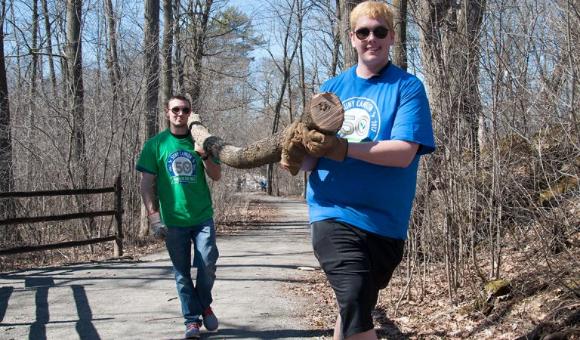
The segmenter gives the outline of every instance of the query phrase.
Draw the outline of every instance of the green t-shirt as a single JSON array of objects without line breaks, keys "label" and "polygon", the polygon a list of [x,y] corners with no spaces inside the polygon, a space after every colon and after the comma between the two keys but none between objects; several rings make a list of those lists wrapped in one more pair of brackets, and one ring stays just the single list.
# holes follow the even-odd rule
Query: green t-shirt
[{"label": "green t-shirt", "polygon": [[167,129],[148,140],[145,144],[135,167],[139,171],[156,175],[156,185],[159,202],[161,217],[166,225],[172,227],[190,227],[201,223],[213,217],[213,210],[210,192],[205,177],[204,167],[200,157],[195,151],[192,137],[179,138],[175,136]]}]

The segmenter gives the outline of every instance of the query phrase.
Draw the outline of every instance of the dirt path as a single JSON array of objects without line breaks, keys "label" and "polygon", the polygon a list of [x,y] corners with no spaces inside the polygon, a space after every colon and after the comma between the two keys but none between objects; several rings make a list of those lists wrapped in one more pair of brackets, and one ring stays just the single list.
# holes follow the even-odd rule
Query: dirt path
[{"label": "dirt path", "polygon": [[[173,339],[182,337],[183,325],[168,254],[164,251],[133,261],[119,261],[82,264],[0,274],[0,339]],[[304,285],[308,273],[300,267],[316,267],[317,263],[311,251],[306,208],[303,201],[257,195],[255,199],[278,210],[280,214],[248,230],[231,235],[218,237],[220,256],[214,292],[214,310],[220,319],[220,331],[214,334],[203,333],[202,339],[309,339],[321,337],[323,330],[311,330],[305,315],[309,301],[303,297],[293,296],[290,287]]]}]

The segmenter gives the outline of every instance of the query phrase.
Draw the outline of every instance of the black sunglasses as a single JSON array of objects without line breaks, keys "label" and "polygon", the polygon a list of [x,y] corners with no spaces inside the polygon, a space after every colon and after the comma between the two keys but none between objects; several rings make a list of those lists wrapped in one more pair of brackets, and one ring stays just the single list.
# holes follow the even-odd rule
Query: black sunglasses
[{"label": "black sunglasses", "polygon": [[188,107],[174,107],[170,109],[173,113],[177,114],[181,111],[184,114],[189,114],[190,112],[190,108]]},{"label": "black sunglasses", "polygon": [[365,27],[357,29],[355,32],[356,37],[360,40],[364,40],[368,38],[371,32],[372,32],[375,37],[379,39],[383,39],[387,37],[389,31],[386,27],[382,26],[378,26],[380,27],[377,27],[371,31],[371,29]]}]

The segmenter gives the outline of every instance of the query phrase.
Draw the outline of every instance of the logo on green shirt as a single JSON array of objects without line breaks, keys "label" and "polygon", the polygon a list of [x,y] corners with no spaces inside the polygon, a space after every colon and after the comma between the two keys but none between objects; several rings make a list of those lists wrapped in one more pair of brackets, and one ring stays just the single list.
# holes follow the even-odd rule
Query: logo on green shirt
[{"label": "logo on green shirt", "polygon": [[166,164],[168,172],[171,177],[171,182],[175,184],[178,183],[184,184],[189,183],[196,183],[196,177],[195,173],[196,167],[196,160],[194,156],[190,153],[186,151],[182,150],[170,154],[167,160]]}]

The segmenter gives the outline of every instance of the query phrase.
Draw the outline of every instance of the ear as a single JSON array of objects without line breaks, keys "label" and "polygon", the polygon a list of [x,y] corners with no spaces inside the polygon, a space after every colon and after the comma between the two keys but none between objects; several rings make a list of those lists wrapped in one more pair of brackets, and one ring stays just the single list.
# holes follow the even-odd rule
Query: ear
[{"label": "ear", "polygon": [[395,34],[394,30],[389,30],[387,38],[389,40],[389,44],[392,45],[394,44],[395,40]]},{"label": "ear", "polygon": [[352,47],[355,48],[355,41],[356,37],[353,31],[349,31],[349,35],[351,42]]}]

